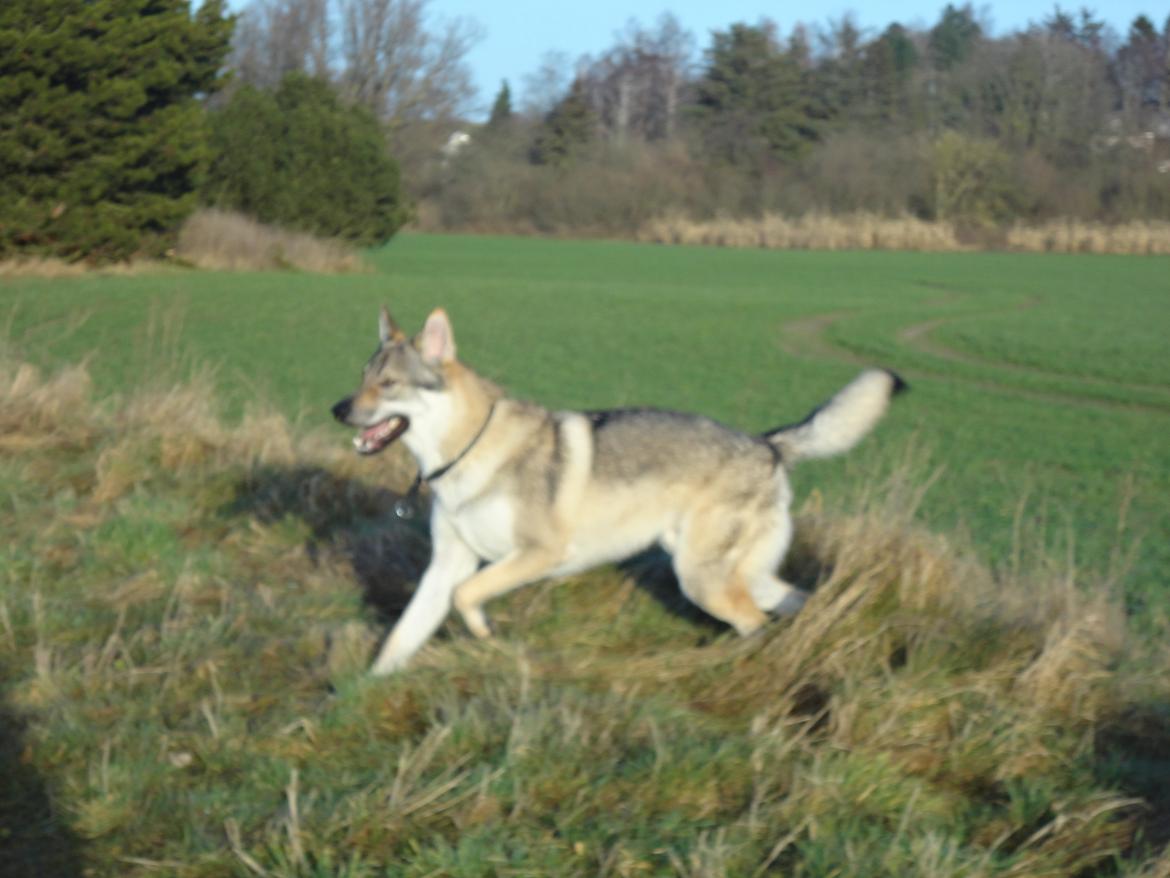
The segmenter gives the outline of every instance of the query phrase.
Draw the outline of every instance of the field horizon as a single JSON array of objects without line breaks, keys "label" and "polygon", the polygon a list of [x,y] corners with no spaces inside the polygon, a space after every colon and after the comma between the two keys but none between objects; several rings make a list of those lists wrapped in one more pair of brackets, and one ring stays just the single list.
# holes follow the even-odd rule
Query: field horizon
[{"label": "field horizon", "polygon": [[[0,782],[0,875],[558,875],[1155,876],[1170,873],[1170,661],[1167,601],[1170,375],[1163,357],[1166,260],[996,254],[759,253],[614,244],[410,236],[370,255],[374,274],[349,276],[188,272],[7,282],[0,404],[0,754],[13,769]],[[785,575],[816,592],[805,612],[744,641],[688,606],[659,556],[529,588],[488,607],[500,636],[479,644],[454,620],[406,673],[377,682],[364,674],[374,645],[406,601],[430,550],[422,524],[394,522],[390,507],[414,474],[400,448],[367,461],[351,453],[349,431],[328,423],[328,406],[351,390],[374,343],[380,301],[411,329],[437,304],[451,312],[462,359],[518,394],[555,407],[648,405],[702,412],[749,431],[800,418],[868,363],[896,368],[913,385],[871,437],[846,458],[797,468],[798,537]]]}]

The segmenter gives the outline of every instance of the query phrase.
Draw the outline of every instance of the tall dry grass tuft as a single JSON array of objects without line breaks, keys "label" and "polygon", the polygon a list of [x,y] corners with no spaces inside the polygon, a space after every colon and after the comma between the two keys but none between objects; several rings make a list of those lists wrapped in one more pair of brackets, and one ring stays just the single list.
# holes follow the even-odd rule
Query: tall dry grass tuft
[{"label": "tall dry grass tuft", "polygon": [[180,230],[175,250],[175,257],[199,268],[215,270],[273,270],[292,269],[320,273],[348,273],[365,271],[367,267],[360,255],[350,246],[342,242],[322,239],[307,233],[291,231],[260,223],[241,214],[217,209],[201,209],[186,220]]},{"label": "tall dry grass tuft", "polygon": [[889,218],[867,213],[835,215],[813,213],[797,217],[768,214],[759,219],[723,217],[711,220],[694,220],[681,215],[670,215],[645,223],[637,233],[637,239],[645,242],[773,249],[857,250],[881,249],[926,251],[950,251],[964,249],[950,223],[927,222],[908,216]]},{"label": "tall dry grass tuft", "polygon": [[[0,362],[0,453],[44,448],[91,449],[96,450],[94,501],[107,504],[161,471],[178,472],[244,460],[252,467],[292,467],[310,460],[317,465],[328,465],[344,476],[361,471],[361,462],[334,438],[314,432],[299,435],[277,410],[253,404],[237,424],[225,425],[214,395],[213,376],[198,372],[184,383],[150,385],[127,399],[112,398],[98,405],[90,397],[92,384],[85,364],[69,366],[49,376],[30,364]],[[404,460],[392,457],[381,466],[393,484],[409,485],[411,474]]]},{"label": "tall dry grass tuft", "polygon": [[92,431],[89,393],[92,386],[85,365],[68,366],[49,378],[31,364],[0,361],[0,448],[11,450],[85,441]]}]

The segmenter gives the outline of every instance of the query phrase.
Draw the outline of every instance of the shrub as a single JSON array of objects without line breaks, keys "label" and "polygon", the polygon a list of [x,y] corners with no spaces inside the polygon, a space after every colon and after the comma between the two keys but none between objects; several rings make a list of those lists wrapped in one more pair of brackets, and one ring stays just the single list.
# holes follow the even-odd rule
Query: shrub
[{"label": "shrub", "polygon": [[263,92],[246,85],[238,90],[224,108],[211,115],[211,141],[214,155],[206,191],[209,202],[219,207],[241,211],[266,222],[368,246],[386,242],[410,216],[401,191],[398,165],[387,150],[384,134],[376,118],[364,108],[344,105],[327,83],[298,73],[287,76],[275,92]]},{"label": "shrub", "polygon": [[967,222],[979,225],[991,225],[1015,215],[1009,156],[993,141],[970,138],[954,131],[947,131],[936,140],[930,150],[930,163],[932,168],[935,219]]}]

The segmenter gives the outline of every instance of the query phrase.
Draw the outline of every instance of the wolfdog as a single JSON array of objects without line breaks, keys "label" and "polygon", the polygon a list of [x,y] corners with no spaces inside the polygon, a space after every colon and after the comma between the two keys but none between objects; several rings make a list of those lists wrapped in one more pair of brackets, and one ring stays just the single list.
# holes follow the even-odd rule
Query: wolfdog
[{"label": "wolfdog", "polygon": [[365,366],[359,390],[332,407],[336,420],[361,429],[353,441],[358,454],[375,455],[400,437],[418,464],[419,477],[430,489],[433,556],[409,604],[380,649],[371,672],[380,676],[403,668],[455,607],[475,637],[490,636],[484,602],[536,580],[573,574],[603,563],[619,561],[658,543],[670,556],[683,594],[702,609],[745,636],[759,629],[769,613],[794,614],[808,596],[776,575],[792,537],[788,468],[799,460],[837,455],[851,449],[882,417],[892,396],[906,386],[894,372],[868,369],[800,422],[753,437],[701,416],[651,409],[623,409],[589,412],[555,411],[511,398],[458,360],[452,323],[441,308],[430,313],[421,332],[409,339],[383,306],[379,318],[380,345]]}]

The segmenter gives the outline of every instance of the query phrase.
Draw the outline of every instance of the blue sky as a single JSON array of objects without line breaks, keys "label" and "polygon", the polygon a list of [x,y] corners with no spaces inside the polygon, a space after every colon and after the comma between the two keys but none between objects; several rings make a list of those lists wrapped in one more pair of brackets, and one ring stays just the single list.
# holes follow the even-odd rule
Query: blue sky
[{"label": "blue sky", "polygon": [[[480,91],[480,102],[487,107],[503,79],[508,79],[515,97],[523,91],[524,77],[538,69],[545,52],[559,51],[574,59],[583,54],[598,54],[613,44],[615,35],[631,17],[648,26],[666,10],[673,12],[685,28],[694,34],[698,51],[707,45],[710,31],[721,29],[736,21],[756,22],[764,15],[777,23],[784,35],[799,21],[814,26],[851,12],[861,28],[879,30],[891,22],[928,26],[936,21],[947,0],[825,0],[819,3],[772,3],[741,0],[675,0],[671,3],[606,0],[560,3],[543,0],[432,0],[430,10],[436,17],[465,17],[477,21],[484,35],[468,58]],[[1019,0],[982,5],[976,1],[974,5],[996,34],[1015,30],[1046,17],[1054,8],[1053,0]],[[1168,11],[1163,0],[1157,4],[1132,0],[1114,0],[1090,7],[1121,34],[1138,14],[1148,14],[1160,28]],[[1063,8],[1073,10],[1087,4],[1065,1]]]}]

